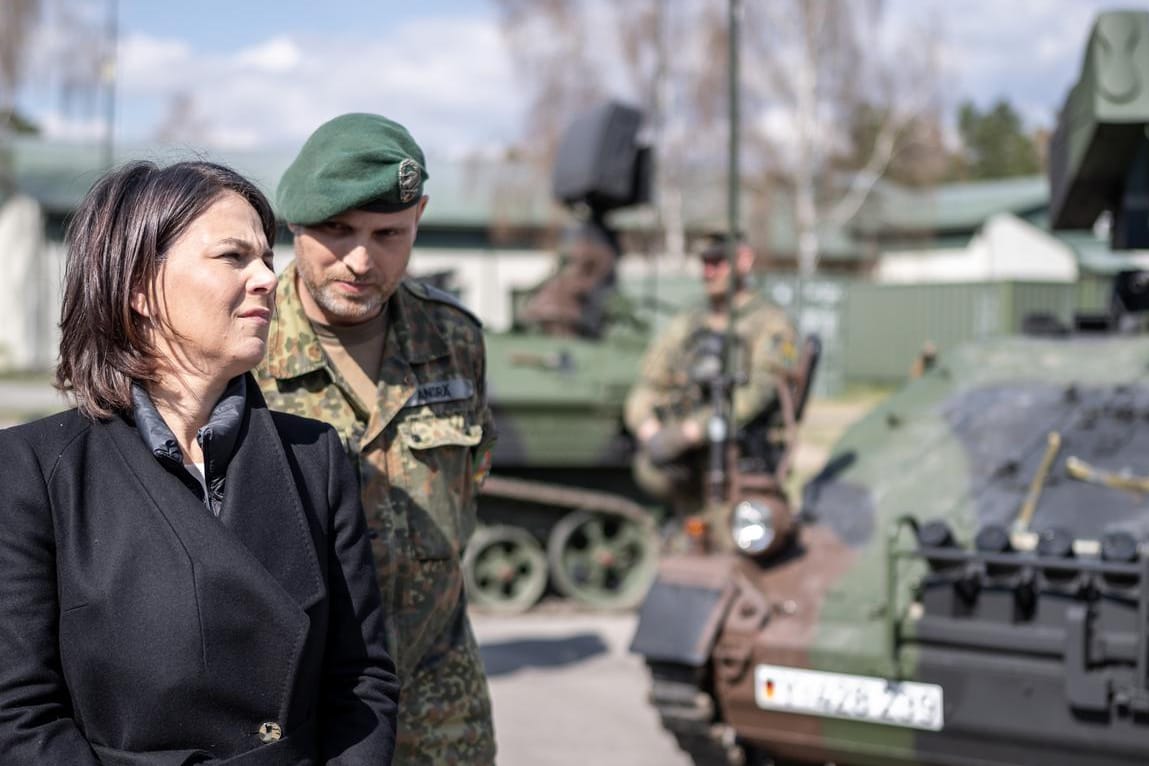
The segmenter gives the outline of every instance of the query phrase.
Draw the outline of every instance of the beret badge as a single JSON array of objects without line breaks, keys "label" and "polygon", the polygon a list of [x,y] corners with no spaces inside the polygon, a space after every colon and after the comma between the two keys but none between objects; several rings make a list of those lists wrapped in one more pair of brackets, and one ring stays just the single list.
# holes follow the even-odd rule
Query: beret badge
[{"label": "beret badge", "polygon": [[398,178],[400,199],[402,203],[408,203],[414,200],[418,194],[422,179],[419,166],[413,159],[408,158],[401,161],[398,170]]},{"label": "beret badge", "polygon": [[378,212],[396,212],[418,203],[427,175],[423,151],[403,126],[383,116],[364,113],[348,113],[334,118],[317,128],[306,141],[295,159],[282,175],[277,188],[277,211],[285,221],[302,225],[315,225],[345,210],[360,209]]}]

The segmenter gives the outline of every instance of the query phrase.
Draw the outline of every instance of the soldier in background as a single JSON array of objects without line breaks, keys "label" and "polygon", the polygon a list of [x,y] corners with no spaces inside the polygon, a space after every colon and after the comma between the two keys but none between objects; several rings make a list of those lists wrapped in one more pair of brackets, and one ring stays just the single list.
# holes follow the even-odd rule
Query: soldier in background
[{"label": "soldier in background", "polygon": [[930,340],[926,340],[923,345],[911,366],[909,373],[909,379],[916,379],[928,372],[935,366],[938,352],[936,344]]},{"label": "soldier in background", "polygon": [[781,452],[782,425],[777,404],[776,373],[793,365],[796,359],[795,330],[784,312],[752,289],[750,276],[756,255],[744,241],[737,242],[733,273],[726,257],[726,235],[711,235],[700,253],[706,305],[677,315],[646,351],[639,378],[627,397],[624,422],[639,444],[634,463],[635,477],[641,487],[655,498],[671,502],[676,509],[695,507],[700,499],[706,456],[706,427],[712,411],[708,381],[721,369],[716,365],[727,324],[728,286],[735,279],[732,313],[735,327],[735,370],[744,379],[733,391],[732,427],[743,445],[742,456],[761,460],[767,469]]},{"label": "soldier in background", "polygon": [[610,230],[597,218],[582,223],[566,239],[558,271],[542,283],[525,303],[520,319],[525,325],[536,327],[547,336],[600,338],[605,326],[608,301],[615,292],[615,265],[619,246]]},{"label": "soldier in background", "polygon": [[422,188],[427,175],[423,153],[404,127],[379,115],[347,114],[323,124],[311,135],[279,183],[276,206],[294,234],[295,261],[279,277],[276,314],[269,334],[268,355],[258,375],[270,407],[331,422],[358,469],[364,509],[372,536],[387,624],[387,646],[396,662],[401,683],[396,764],[493,764],[495,747],[488,689],[477,646],[466,612],[459,554],[476,524],[475,499],[488,467],[495,434],[485,395],[485,352],[480,323],[447,293],[404,279],[419,221],[429,201]]}]

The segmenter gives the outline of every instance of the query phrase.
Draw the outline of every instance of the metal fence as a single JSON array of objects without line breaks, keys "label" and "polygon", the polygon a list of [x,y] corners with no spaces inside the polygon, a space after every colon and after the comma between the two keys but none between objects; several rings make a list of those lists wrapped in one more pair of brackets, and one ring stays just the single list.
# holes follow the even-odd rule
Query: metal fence
[{"label": "metal fence", "polygon": [[[851,384],[895,384],[904,381],[927,342],[941,352],[966,342],[1000,335],[1020,333],[1026,316],[1045,313],[1070,326],[1076,313],[1101,311],[1108,303],[1109,279],[1088,277],[1076,283],[1000,282],[937,284],[885,285],[842,279],[820,278],[802,283],[801,317],[796,320],[802,334],[817,333],[823,341],[823,354],[815,384],[815,396],[838,396]],[[669,277],[658,284],[654,292],[663,305],[680,306],[703,300],[697,280]],[[798,281],[792,276],[769,276],[761,286],[763,293],[795,317],[798,312]],[[648,294],[651,286],[633,282],[625,287],[632,295]]]},{"label": "metal fence", "polygon": [[848,287],[842,307],[843,378],[850,382],[894,383],[903,380],[925,344],[931,343],[940,351],[977,339],[1020,332],[1026,316],[1045,314],[1071,326],[1075,314],[1103,310],[1108,300],[1108,281],[1100,278],[1087,278],[1077,283],[1063,284],[1012,282],[912,285],[883,285],[853,283]]}]

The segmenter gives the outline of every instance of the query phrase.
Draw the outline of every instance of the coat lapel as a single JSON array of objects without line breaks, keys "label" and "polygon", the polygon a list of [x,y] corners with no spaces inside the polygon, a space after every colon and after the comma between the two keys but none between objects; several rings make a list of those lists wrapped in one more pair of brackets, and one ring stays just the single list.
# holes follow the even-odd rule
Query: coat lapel
[{"label": "coat lapel", "polygon": [[254,584],[263,580],[270,589],[268,595],[287,592],[291,605],[296,620],[304,617],[299,611],[312,605],[324,595],[316,552],[292,474],[270,416],[254,383],[248,387],[249,408],[239,438],[239,446],[228,468],[224,502],[218,519],[150,453],[132,424],[117,418],[105,424],[114,446],[130,472],[138,479],[140,491],[150,500],[151,508],[139,508],[139,512],[158,512],[182,542],[194,560],[213,560],[236,570],[236,575]]},{"label": "coat lapel", "polygon": [[280,437],[256,385],[248,386],[249,408],[236,451],[228,467],[220,520],[242,545],[304,610],[323,597],[324,589],[311,529]]},{"label": "coat lapel", "polygon": [[[140,489],[151,502],[153,509],[165,518],[168,524],[185,541],[192,530],[198,536],[205,530],[210,533],[213,528],[219,531],[220,525],[207,508],[191,491],[165,469],[147,447],[134,425],[119,418],[115,418],[110,421],[97,425],[109,434],[114,447],[128,470],[138,481]],[[140,507],[140,513],[148,510]]]}]

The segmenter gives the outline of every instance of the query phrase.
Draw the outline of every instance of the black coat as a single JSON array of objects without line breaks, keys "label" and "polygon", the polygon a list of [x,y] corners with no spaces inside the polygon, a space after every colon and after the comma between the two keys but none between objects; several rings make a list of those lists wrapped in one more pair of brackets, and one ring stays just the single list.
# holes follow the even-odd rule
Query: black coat
[{"label": "black coat", "polygon": [[128,417],[93,423],[72,411],[0,432],[0,764],[167,766],[208,763],[279,766],[316,763],[387,765],[393,751],[398,684],[384,647],[380,601],[355,480],[334,430],[319,422],[268,411],[254,385],[249,385],[247,411],[228,473],[219,519],[153,457]]}]

